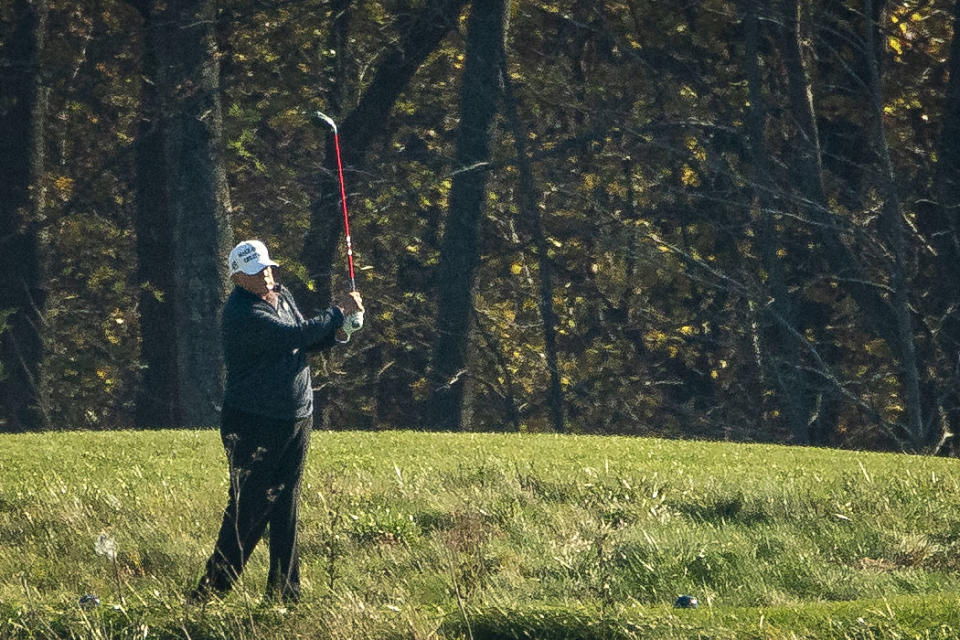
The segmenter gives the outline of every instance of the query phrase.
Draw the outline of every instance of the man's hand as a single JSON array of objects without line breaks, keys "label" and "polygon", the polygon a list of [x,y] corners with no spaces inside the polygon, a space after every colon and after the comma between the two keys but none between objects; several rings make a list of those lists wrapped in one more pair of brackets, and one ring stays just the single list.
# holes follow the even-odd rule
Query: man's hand
[{"label": "man's hand", "polygon": [[344,298],[338,304],[344,315],[344,325],[338,330],[336,338],[338,342],[343,343],[348,342],[352,333],[360,329],[363,324],[363,317],[364,309],[361,296],[358,291],[352,291]]},{"label": "man's hand", "polygon": [[345,317],[357,312],[364,313],[364,309],[361,296],[358,291],[351,291],[343,298],[338,302],[337,306],[339,306]]}]

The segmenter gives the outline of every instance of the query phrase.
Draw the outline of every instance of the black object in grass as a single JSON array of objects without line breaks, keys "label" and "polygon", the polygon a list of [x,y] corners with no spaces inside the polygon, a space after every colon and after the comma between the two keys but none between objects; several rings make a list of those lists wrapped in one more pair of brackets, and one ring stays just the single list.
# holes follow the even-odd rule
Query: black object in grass
[{"label": "black object in grass", "polygon": [[93,608],[97,607],[101,604],[99,597],[93,594],[86,594],[79,598],[78,604],[84,608]]},{"label": "black object in grass", "polygon": [[699,604],[697,599],[693,596],[687,595],[681,595],[675,600],[674,605],[675,608],[697,608]]}]

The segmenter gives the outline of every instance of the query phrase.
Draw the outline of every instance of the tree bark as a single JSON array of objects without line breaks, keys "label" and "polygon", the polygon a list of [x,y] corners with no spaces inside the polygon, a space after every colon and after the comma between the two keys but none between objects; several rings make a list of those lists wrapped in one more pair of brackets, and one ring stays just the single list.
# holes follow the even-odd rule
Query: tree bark
[{"label": "tree bark", "polygon": [[351,6],[354,0],[333,0],[330,7],[331,19],[331,27],[326,43],[326,49],[334,53],[326,58],[324,84],[329,86],[327,93],[328,109],[333,113],[342,113],[344,106],[345,85],[343,81],[347,76],[348,61],[350,54],[348,50],[351,18]]},{"label": "tree bark", "polygon": [[175,3],[153,3],[146,15],[146,50],[144,54],[144,77],[137,157],[137,243],[139,278],[142,286],[141,309],[143,377],[137,404],[137,425],[143,427],[217,425],[223,389],[222,354],[218,322],[219,310],[227,292],[226,256],[232,244],[229,216],[230,203],[222,154],[222,119],[219,94],[219,72],[215,36],[215,6],[211,0],[185,0]]},{"label": "tree bark", "polygon": [[[389,114],[400,94],[429,55],[455,25],[466,0],[431,0],[411,23],[398,48],[385,57],[359,102],[349,115],[339,123],[342,157],[348,193],[355,186],[350,180],[364,169],[366,154],[371,144],[385,134]],[[307,309],[328,305],[333,296],[333,266],[342,232],[340,194],[333,137],[328,135],[325,152],[324,171],[319,177],[318,197],[311,202],[311,218],[301,257],[315,286],[312,290],[298,291]],[[329,428],[328,412],[331,385],[324,385],[315,394],[315,406],[322,407],[321,423]],[[346,36],[348,13],[335,14],[334,30],[341,33],[330,41],[348,41]],[[330,91],[338,108],[344,92],[342,86]],[[345,52],[337,51],[339,57]]]},{"label": "tree bark", "polygon": [[793,194],[796,205],[807,211],[825,248],[824,254],[833,273],[844,280],[844,286],[859,307],[868,325],[894,349],[898,343],[896,323],[890,308],[872,285],[853,253],[841,238],[841,226],[831,213],[822,178],[823,170],[820,136],[813,100],[813,90],[803,58],[799,0],[782,0],[781,9],[783,29],[780,44],[787,73],[790,114],[798,130],[795,148],[798,154],[797,179]]},{"label": "tree bark", "polygon": [[[939,434],[926,428],[922,413],[919,368],[914,336],[913,320],[910,308],[910,279],[907,274],[907,250],[902,209],[896,184],[896,178],[888,147],[883,121],[883,95],[875,34],[878,26],[874,18],[866,22],[865,54],[868,58],[869,80],[874,127],[874,141],[881,163],[881,187],[884,199],[881,215],[881,222],[891,249],[893,261],[890,277],[893,291],[892,305],[896,323],[897,344],[908,430],[917,449],[922,449],[933,445]],[[875,16],[873,0],[864,0],[864,12],[867,17]]]},{"label": "tree bark", "polygon": [[[960,283],[960,147],[955,143],[960,137],[960,2],[954,2],[953,33],[948,64],[949,78],[944,98],[944,108],[934,189],[936,204],[929,213],[933,219],[932,232],[928,234],[937,252],[935,273],[939,283]],[[960,417],[956,408],[960,401],[957,376],[960,365],[960,318],[957,313],[960,303],[955,287],[933,287],[930,291],[936,303],[935,311],[943,320],[941,329],[937,335],[937,344],[946,372],[940,378],[938,406],[942,416],[943,441],[940,448],[947,451],[956,451],[958,446],[955,434],[960,433]]]},{"label": "tree bark", "polygon": [[898,360],[903,376],[904,401],[907,406],[906,435],[914,447],[918,446],[923,430],[917,357],[909,308],[908,280],[905,273],[905,243],[902,218],[891,164],[883,131],[879,68],[874,33],[879,8],[870,0],[865,1],[866,33],[863,49],[863,71],[866,75],[860,79],[873,108],[874,131],[869,140],[877,148],[883,174],[884,204],[882,225],[894,263],[891,268],[891,288],[894,292],[889,301],[883,298],[850,248],[841,238],[841,224],[831,215],[822,180],[822,155],[811,86],[802,56],[798,0],[782,0],[784,32],[781,45],[787,71],[788,89],[792,115],[799,131],[797,148],[799,153],[797,189],[795,197],[817,226],[827,262],[833,274],[842,279],[844,288],[859,307],[864,323],[888,344]]},{"label": "tree bark", "polygon": [[[797,370],[801,358],[798,346],[782,325],[795,326],[794,302],[787,286],[783,262],[777,251],[781,245],[774,214],[775,197],[765,136],[767,114],[765,98],[762,93],[763,79],[760,63],[760,12],[765,5],[761,0],[748,0],[745,22],[746,61],[750,104],[747,116],[748,134],[753,173],[752,178],[753,202],[759,218],[758,245],[766,272],[770,301],[766,308],[769,321],[763,335],[763,360],[769,363],[770,372],[792,436],[792,441],[797,444],[808,444],[810,440],[807,412],[802,399],[803,389]],[[765,377],[768,372],[761,370],[760,374]]]},{"label": "tree bark", "polygon": [[[338,123],[342,147],[342,158],[347,181],[364,167],[366,154],[372,142],[384,135],[390,112],[398,97],[430,53],[434,51],[446,34],[453,28],[466,0],[432,0],[418,15],[404,35],[400,46],[386,57],[377,70],[372,81],[357,105],[345,119]],[[305,240],[302,259],[316,285],[314,292],[303,292],[309,307],[327,304],[331,298],[333,264],[342,230],[336,162],[332,137],[328,139],[325,156],[325,173],[320,176],[319,197],[312,202],[310,227]],[[339,96],[343,91],[334,91]]]},{"label": "tree bark", "polygon": [[486,174],[483,164],[490,160],[490,127],[497,113],[506,11],[506,0],[474,0],[468,21],[465,64],[460,93],[460,123],[456,148],[456,172],[451,189],[448,214],[442,242],[438,274],[436,336],[429,375],[430,393],[424,421],[430,428],[450,430],[461,428],[474,273],[479,260],[478,227],[484,209]]},{"label": "tree bark", "polygon": [[944,100],[944,111],[936,178],[936,188],[941,219],[941,232],[937,236],[945,236],[947,240],[939,246],[943,249],[950,252],[946,255],[942,255],[942,261],[952,264],[954,274],[960,261],[960,146],[956,142],[960,137],[960,2],[954,2],[953,33],[949,61],[949,79]]},{"label": "tree bark", "polygon": [[40,229],[43,215],[44,195],[42,176],[44,162],[43,137],[45,128],[46,94],[39,59],[45,45],[45,32],[49,10],[47,0],[16,0],[12,6],[13,30],[5,44],[6,58],[0,65],[0,93],[3,103],[0,112],[0,256],[0,363],[0,395],[3,399],[0,415],[0,431],[18,431],[49,426],[43,405],[40,378],[43,356],[42,330],[46,300],[46,278]]},{"label": "tree bark", "polygon": [[556,322],[553,304],[553,268],[548,252],[548,248],[538,201],[531,164],[526,147],[527,133],[519,114],[518,101],[504,60],[501,71],[504,89],[504,105],[513,133],[520,178],[520,217],[527,221],[537,254],[540,288],[539,299],[544,341],[544,353],[550,380],[547,395],[554,430],[559,434],[565,431],[564,399],[559,369],[556,339]]},{"label": "tree bark", "polygon": [[[790,115],[797,130],[794,147],[797,154],[791,195],[796,206],[810,220],[822,245],[821,254],[831,276],[838,279],[841,286],[858,307],[865,328],[871,331],[888,345],[903,368],[905,376],[904,396],[913,396],[918,388],[913,373],[917,359],[908,319],[903,313],[909,313],[904,297],[886,300],[852,249],[843,239],[844,221],[832,214],[823,183],[823,156],[813,99],[813,90],[803,56],[799,0],[781,0],[782,36],[779,41],[786,69]],[[860,89],[866,89],[864,99],[877,100],[870,93],[870,62],[877,55],[871,42],[864,46],[861,69],[866,76],[859,77]],[[824,370],[827,380],[833,380],[836,393],[846,394],[832,374]],[[892,287],[900,287],[899,296],[905,295],[905,283],[892,282]],[[916,414],[908,420],[915,425],[906,427],[909,431],[916,427]],[[871,10],[867,15],[876,15],[876,7],[866,7]],[[876,141],[876,136],[865,135],[867,140]],[[906,439],[914,440],[914,436],[903,432]],[[874,29],[875,21],[869,21],[869,29]],[[898,223],[887,214],[887,222]]]}]

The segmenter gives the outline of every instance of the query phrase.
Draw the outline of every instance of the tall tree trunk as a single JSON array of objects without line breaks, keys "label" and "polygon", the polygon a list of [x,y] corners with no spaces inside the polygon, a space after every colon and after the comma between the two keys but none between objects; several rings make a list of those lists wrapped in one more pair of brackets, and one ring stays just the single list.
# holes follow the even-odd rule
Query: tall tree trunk
[{"label": "tall tree trunk", "polygon": [[956,144],[960,136],[960,2],[954,2],[953,33],[949,61],[949,79],[944,102],[944,110],[936,178],[936,187],[941,220],[939,237],[943,237],[947,240],[939,245],[942,261],[951,264],[954,275],[960,263],[960,145]]},{"label": "tall tree trunk", "polygon": [[799,0],[781,0],[782,36],[779,40],[787,74],[790,114],[798,130],[795,147],[797,153],[796,172],[797,179],[794,189],[794,201],[806,211],[816,226],[819,237],[824,246],[824,253],[833,273],[844,280],[844,285],[862,312],[865,320],[877,334],[895,349],[897,342],[896,322],[889,307],[873,286],[851,250],[842,240],[840,233],[841,225],[833,218],[823,184],[822,150],[813,99],[813,90],[803,58]]},{"label": "tall tree trunk", "polygon": [[[933,233],[928,234],[937,251],[936,271],[939,282],[960,283],[960,146],[956,142],[960,137],[960,2],[954,2],[953,33],[948,66],[949,78],[944,100],[944,109],[935,182],[936,206],[930,215],[936,218],[933,224]],[[943,444],[950,440],[950,449],[957,449],[956,434],[960,433],[960,416],[955,408],[960,402],[957,386],[957,372],[960,367],[960,319],[957,312],[960,302],[955,286],[937,288],[930,292],[941,299],[935,310],[943,317],[943,324],[938,336],[939,349],[950,372],[943,380],[940,394],[943,399],[938,402],[942,418]]]},{"label": "tall tree trunk", "polygon": [[217,425],[223,388],[222,355],[218,322],[219,310],[227,291],[226,256],[233,241],[229,221],[229,197],[222,155],[222,120],[219,93],[219,71],[215,39],[215,4],[210,0],[183,0],[174,4],[141,2],[147,29],[137,171],[139,279],[144,286],[141,300],[142,358],[145,367],[137,407],[137,422],[140,427]]},{"label": "tall tree trunk", "polygon": [[[446,34],[454,27],[466,0],[432,0],[420,12],[403,37],[397,49],[385,57],[356,107],[339,124],[344,168],[348,178],[363,169],[367,151],[373,142],[384,135],[390,112],[398,97],[420,66],[435,49]],[[341,231],[339,193],[335,155],[332,137],[328,140],[325,156],[325,174],[320,176],[319,196],[311,205],[311,219],[303,250],[302,259],[316,285],[314,292],[304,292],[305,299],[314,306],[327,304],[331,298],[331,276]],[[334,96],[342,96],[343,90],[334,90]]]},{"label": "tall tree trunk", "polygon": [[47,0],[16,0],[12,6],[13,28],[5,45],[7,59],[0,62],[0,169],[0,277],[0,395],[3,399],[0,415],[0,431],[20,431],[49,425],[43,410],[40,375],[43,358],[42,324],[46,297],[46,273],[43,267],[41,233],[44,188],[41,181],[44,161],[43,142],[46,107],[46,90],[41,75],[40,57],[44,49],[47,18],[49,11]]},{"label": "tall tree trunk", "polygon": [[[431,0],[410,24],[396,50],[385,57],[356,107],[339,124],[344,169],[349,189],[356,188],[351,179],[364,169],[366,154],[372,143],[385,134],[389,115],[397,99],[421,65],[449,31],[454,28],[466,0]],[[319,177],[319,196],[311,202],[310,227],[306,236],[301,258],[315,284],[314,290],[298,292],[306,309],[328,304],[333,296],[333,266],[342,230],[336,160],[333,138],[328,136],[325,153],[325,170]],[[332,392],[331,385],[323,385],[315,394],[315,406],[320,408],[323,424],[328,427],[329,401]],[[349,14],[343,4],[337,3],[344,11],[335,14],[334,30],[342,32],[330,41],[346,42]],[[333,103],[340,103],[345,92],[341,86],[331,90]],[[337,56],[345,55],[345,50],[337,50]]]},{"label": "tall tree trunk", "polygon": [[326,44],[327,51],[334,53],[325,58],[326,62],[324,73],[324,86],[328,87],[326,92],[328,104],[326,108],[332,113],[339,114],[343,112],[344,106],[344,98],[347,88],[344,81],[347,76],[348,61],[350,56],[349,45],[352,0],[332,0],[330,8],[330,17],[331,25]]},{"label": "tall tree trunk", "polygon": [[896,178],[886,139],[883,121],[883,94],[875,35],[878,25],[871,17],[875,16],[873,0],[864,0],[864,12],[868,19],[866,23],[865,54],[868,58],[869,79],[874,126],[874,143],[881,162],[881,189],[884,199],[881,215],[881,222],[894,259],[890,275],[893,292],[892,305],[895,318],[899,358],[908,429],[914,441],[914,446],[919,449],[933,445],[935,436],[940,436],[924,424],[922,412],[919,369],[914,337],[912,314],[910,308],[910,281],[907,274],[907,248],[902,210],[896,184]]},{"label": "tall tree trunk", "polygon": [[[814,104],[814,95],[803,53],[804,35],[801,30],[800,7],[798,0],[781,0],[779,5],[782,29],[778,42],[786,70],[790,117],[797,130],[794,143],[795,159],[791,161],[794,171],[790,194],[796,207],[812,222],[812,227],[822,245],[821,256],[828,268],[830,277],[836,278],[857,306],[865,327],[885,341],[901,362],[916,360],[913,355],[903,350],[913,348],[904,344],[899,320],[892,306],[881,294],[851,248],[843,239],[844,222],[833,214],[824,189],[822,151]],[[821,371],[825,378],[831,381],[837,394],[847,394],[830,371]],[[867,80],[862,80],[864,86],[868,86]]]},{"label": "tall tree trunk", "polygon": [[558,361],[556,338],[556,323],[553,305],[553,268],[548,252],[547,242],[535,187],[531,162],[526,149],[527,131],[520,118],[517,98],[504,59],[501,72],[504,88],[504,105],[513,132],[520,176],[520,198],[521,202],[520,217],[528,222],[530,234],[533,238],[537,253],[540,288],[540,307],[543,331],[546,364],[550,379],[547,396],[554,430],[559,433],[565,432],[564,400]]},{"label": "tall tree trunk", "polygon": [[436,327],[437,332],[429,375],[430,394],[425,416],[427,426],[436,429],[455,429],[461,427],[474,272],[479,260],[478,229],[485,199],[486,170],[483,165],[490,160],[490,127],[496,115],[500,86],[500,64],[503,54],[503,41],[506,18],[506,0],[474,0],[467,25],[466,58],[460,93],[460,123],[456,148],[456,174],[452,184],[439,264]]},{"label": "tall tree trunk", "polygon": [[770,321],[764,334],[765,358],[769,363],[779,402],[782,406],[794,443],[807,444],[810,440],[807,415],[802,399],[803,389],[797,370],[800,360],[800,350],[783,325],[795,326],[794,302],[786,284],[786,276],[782,260],[778,253],[781,244],[774,215],[774,193],[765,135],[767,114],[765,97],[762,92],[763,81],[760,56],[760,13],[765,5],[761,0],[747,0],[745,25],[746,60],[750,103],[747,120],[753,170],[752,183],[754,205],[759,217],[759,249],[768,277],[768,284],[771,301],[768,307]]}]

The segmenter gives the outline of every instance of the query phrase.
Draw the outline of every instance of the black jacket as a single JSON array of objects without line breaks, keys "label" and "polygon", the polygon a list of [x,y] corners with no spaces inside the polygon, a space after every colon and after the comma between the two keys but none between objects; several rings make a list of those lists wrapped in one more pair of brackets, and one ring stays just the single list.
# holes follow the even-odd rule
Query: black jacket
[{"label": "black jacket", "polygon": [[304,319],[288,289],[280,287],[278,309],[241,287],[235,287],[224,306],[221,318],[221,328],[227,375],[223,407],[278,419],[302,419],[313,413],[312,380],[304,352],[333,346],[336,332],[343,324],[343,315],[339,308],[333,307],[310,319]]}]

